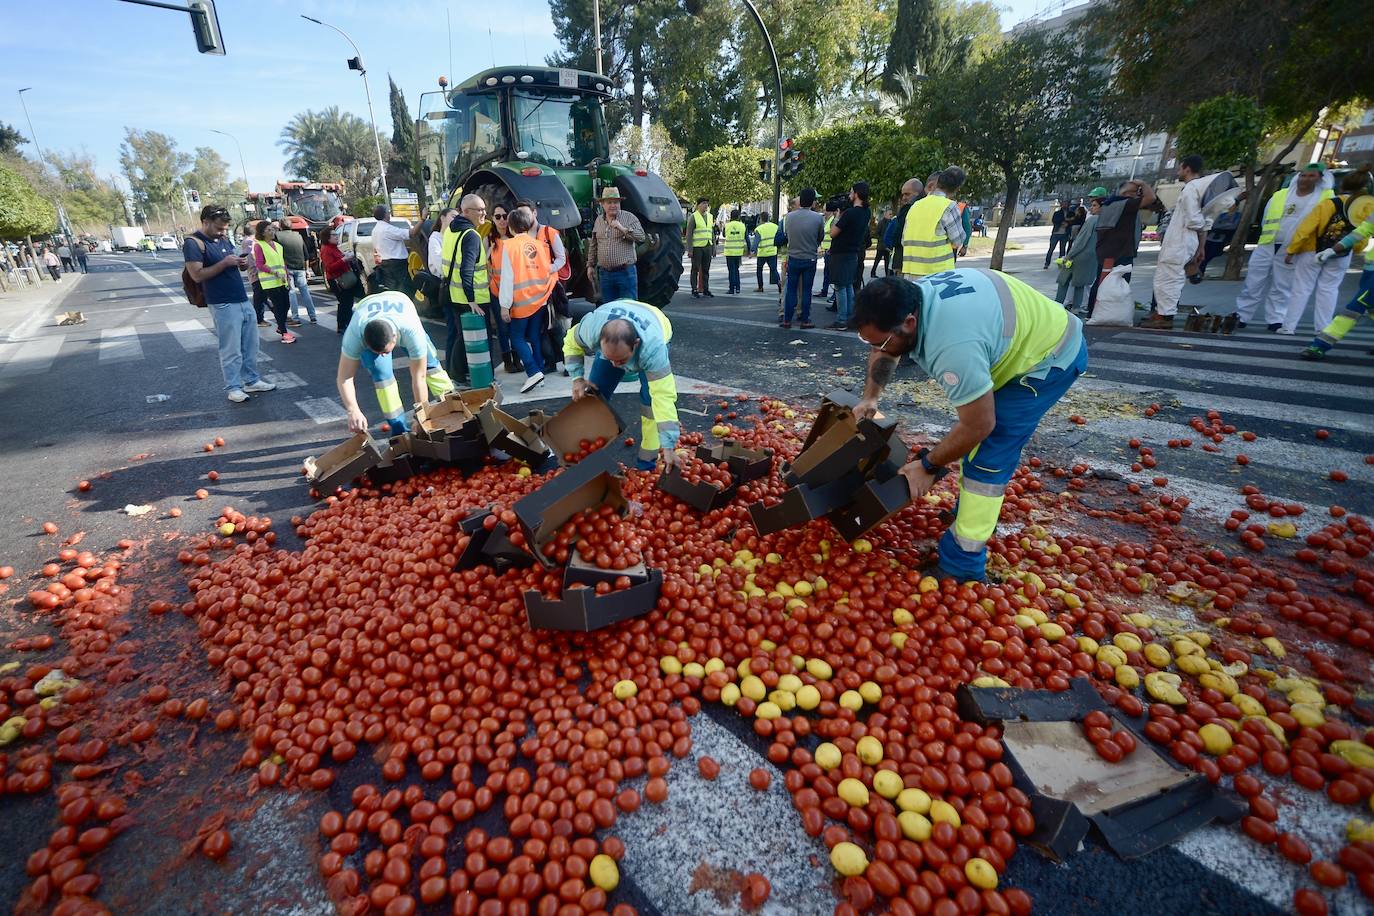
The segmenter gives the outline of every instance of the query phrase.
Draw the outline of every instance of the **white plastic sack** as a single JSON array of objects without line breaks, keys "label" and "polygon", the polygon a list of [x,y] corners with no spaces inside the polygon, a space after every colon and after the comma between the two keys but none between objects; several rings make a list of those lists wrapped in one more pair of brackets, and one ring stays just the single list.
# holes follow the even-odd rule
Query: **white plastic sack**
[{"label": "white plastic sack", "polygon": [[1133,326],[1135,304],[1126,275],[1132,271],[1132,265],[1119,265],[1114,267],[1100,285],[1093,315],[1086,323],[1091,326],[1128,327]]}]

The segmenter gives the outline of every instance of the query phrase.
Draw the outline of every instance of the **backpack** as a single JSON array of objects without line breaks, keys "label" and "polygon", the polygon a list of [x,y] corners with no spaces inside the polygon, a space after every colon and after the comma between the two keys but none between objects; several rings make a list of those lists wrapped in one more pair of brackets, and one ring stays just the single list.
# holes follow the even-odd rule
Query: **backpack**
[{"label": "backpack", "polygon": [[1347,211],[1345,203],[1338,195],[1330,199],[1334,208],[1331,216],[1324,227],[1317,236],[1315,242],[1315,250],[1319,252],[1333,248],[1339,242],[1347,235],[1354,231],[1355,227]]},{"label": "backpack", "polygon": [[[187,267],[183,267],[181,278],[184,293],[189,303],[199,308],[206,308],[207,304],[201,284],[192,278]],[[194,234],[188,237],[192,239],[199,245],[203,256],[206,250],[206,244]]]}]

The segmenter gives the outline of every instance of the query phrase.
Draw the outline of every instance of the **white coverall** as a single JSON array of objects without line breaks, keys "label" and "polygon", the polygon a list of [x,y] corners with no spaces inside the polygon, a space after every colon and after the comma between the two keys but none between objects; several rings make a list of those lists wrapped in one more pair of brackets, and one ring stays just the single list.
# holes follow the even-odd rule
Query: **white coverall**
[{"label": "white coverall", "polygon": [[1161,316],[1172,316],[1176,314],[1181,293],[1186,280],[1184,267],[1194,257],[1200,246],[1199,233],[1207,231],[1211,223],[1202,213],[1202,197],[1216,175],[1207,175],[1189,181],[1182,189],[1162,241],[1154,275],[1155,313]]},{"label": "white coverall", "polygon": [[1328,171],[1310,194],[1300,195],[1294,185],[1289,187],[1277,230],[1271,242],[1258,245],[1251,252],[1244,286],[1236,301],[1236,312],[1241,321],[1250,322],[1256,316],[1260,305],[1264,304],[1264,319],[1266,324],[1280,324],[1284,322],[1295,272],[1294,265],[1285,264],[1284,251],[1299,223],[1330,187],[1331,179]]}]

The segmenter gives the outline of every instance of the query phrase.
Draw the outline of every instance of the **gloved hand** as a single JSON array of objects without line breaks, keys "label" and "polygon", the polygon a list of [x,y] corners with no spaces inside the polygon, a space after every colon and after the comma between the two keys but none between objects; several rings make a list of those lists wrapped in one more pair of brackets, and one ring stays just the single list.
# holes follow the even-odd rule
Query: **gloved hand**
[{"label": "gloved hand", "polygon": [[1316,259],[1319,264],[1323,264],[1330,259],[1340,256],[1341,252],[1338,251],[1337,247],[1333,247],[1317,252]]},{"label": "gloved hand", "polygon": [[1054,260],[1054,264],[1058,267],[1063,268],[1067,266],[1064,258],[1061,257]]},{"label": "gloved hand", "polygon": [[1073,263],[1070,259],[1063,259],[1062,266],[1066,269],[1072,269]]}]

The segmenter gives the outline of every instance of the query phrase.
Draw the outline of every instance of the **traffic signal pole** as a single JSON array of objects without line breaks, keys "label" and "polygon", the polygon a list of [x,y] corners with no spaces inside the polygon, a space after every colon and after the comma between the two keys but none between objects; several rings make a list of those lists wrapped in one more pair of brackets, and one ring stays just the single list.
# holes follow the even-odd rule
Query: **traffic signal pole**
[{"label": "traffic signal pole", "polygon": [[742,0],[759,29],[770,57],[775,83],[775,124],[773,182],[773,204],[775,215],[780,218],[785,210],[781,202],[781,175],[779,153],[783,137],[783,93],[780,69],[775,49],[768,30],[752,0]]}]

